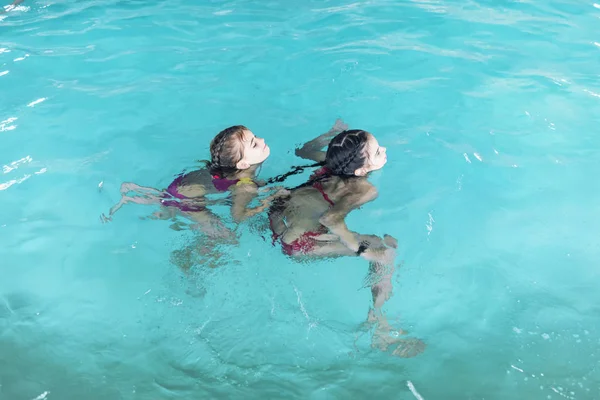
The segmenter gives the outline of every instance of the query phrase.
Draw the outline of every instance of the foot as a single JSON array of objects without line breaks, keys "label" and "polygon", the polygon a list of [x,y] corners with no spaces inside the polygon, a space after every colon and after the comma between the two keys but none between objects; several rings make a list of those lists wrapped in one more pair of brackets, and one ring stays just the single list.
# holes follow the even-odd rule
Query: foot
[{"label": "foot", "polygon": [[170,225],[169,228],[176,231],[181,231],[186,230],[188,229],[188,225],[180,222],[179,221]]},{"label": "foot", "polygon": [[392,352],[393,356],[404,358],[411,358],[416,356],[424,352],[426,345],[422,340],[415,338],[406,338],[398,341],[398,345],[396,347]]},{"label": "foot", "polygon": [[391,348],[391,355],[403,358],[412,358],[422,353],[425,349],[426,345],[422,340],[415,338],[408,338],[404,339],[399,337],[403,332],[394,332],[376,332],[372,341],[372,347],[387,353]]},{"label": "foot", "polygon": [[166,220],[174,218],[177,214],[172,210],[168,209],[164,209],[162,210],[153,212],[152,214],[146,217],[140,217],[141,219],[160,220]]},{"label": "foot", "polygon": [[172,251],[171,256],[171,262],[181,269],[184,273],[188,273],[194,264],[193,258],[192,256],[192,252],[190,248],[186,248],[184,249],[180,249]]}]

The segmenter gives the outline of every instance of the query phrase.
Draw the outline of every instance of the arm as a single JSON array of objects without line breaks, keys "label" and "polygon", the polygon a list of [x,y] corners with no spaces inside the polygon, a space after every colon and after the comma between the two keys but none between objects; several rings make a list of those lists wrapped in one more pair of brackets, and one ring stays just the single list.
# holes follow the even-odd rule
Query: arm
[{"label": "arm", "polygon": [[373,235],[364,235],[350,231],[345,222],[345,217],[353,210],[375,199],[378,194],[374,186],[365,179],[356,182],[350,187],[346,196],[336,202],[336,204],[321,217],[319,222],[328,228],[330,232],[337,236],[342,243],[355,254],[360,248],[361,244],[365,244],[367,248],[361,251],[360,256],[371,262],[376,262],[385,265],[392,265],[395,254],[395,246],[390,247],[387,241],[392,238],[388,236],[383,239]]},{"label": "arm", "polygon": [[285,190],[281,190],[261,200],[260,201],[260,205],[249,209],[248,206],[253,199],[258,196],[258,188],[253,185],[242,185],[232,188],[232,193],[233,201],[231,209],[231,214],[235,222],[239,223],[266,210],[274,199],[283,195],[290,194]]},{"label": "arm", "polygon": [[333,127],[329,131],[306,143],[300,148],[296,149],[295,153],[298,157],[319,162],[324,162],[326,153],[322,149],[327,146],[333,137],[344,130],[348,129],[348,125],[344,123],[341,119],[337,119]]},{"label": "arm", "polygon": [[354,252],[358,251],[360,244],[359,235],[349,230],[345,221],[346,216],[352,211],[373,200],[377,197],[378,193],[374,186],[362,178],[361,180],[353,183],[353,187],[348,190],[348,194],[343,197],[320,218],[319,222],[323,225],[328,228],[330,232],[338,236],[344,245]]}]

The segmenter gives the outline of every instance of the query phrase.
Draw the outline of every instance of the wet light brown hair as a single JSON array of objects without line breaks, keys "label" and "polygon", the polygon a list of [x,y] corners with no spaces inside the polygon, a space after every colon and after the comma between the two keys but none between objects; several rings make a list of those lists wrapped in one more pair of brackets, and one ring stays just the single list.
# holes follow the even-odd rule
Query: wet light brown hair
[{"label": "wet light brown hair", "polygon": [[211,159],[209,165],[211,173],[222,173],[225,171],[233,171],[237,170],[236,164],[243,158],[242,147],[240,143],[243,138],[243,132],[250,129],[242,125],[238,125],[229,127],[218,133],[212,141],[211,140],[210,149]]}]

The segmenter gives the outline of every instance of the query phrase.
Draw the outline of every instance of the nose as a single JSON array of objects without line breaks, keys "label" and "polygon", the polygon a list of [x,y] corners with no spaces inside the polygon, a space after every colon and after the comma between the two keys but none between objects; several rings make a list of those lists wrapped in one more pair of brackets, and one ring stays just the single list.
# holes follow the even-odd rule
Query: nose
[{"label": "nose", "polygon": [[386,153],[387,149],[386,147],[381,147],[383,153]]}]

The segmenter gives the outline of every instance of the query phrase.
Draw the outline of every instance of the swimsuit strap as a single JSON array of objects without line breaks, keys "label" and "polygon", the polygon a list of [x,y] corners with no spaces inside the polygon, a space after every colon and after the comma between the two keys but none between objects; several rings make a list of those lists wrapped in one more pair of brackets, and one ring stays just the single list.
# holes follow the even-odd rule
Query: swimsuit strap
[{"label": "swimsuit strap", "polygon": [[236,186],[240,186],[246,184],[255,184],[255,182],[250,178],[246,178],[248,177],[239,179],[237,183],[236,182]]},{"label": "swimsuit strap", "polygon": [[[326,201],[332,206],[336,205],[334,203],[325,192],[321,182],[317,181],[315,182],[314,182],[312,186],[319,191],[322,195],[325,201]],[[328,167],[323,167],[318,170],[314,172],[311,178],[316,178],[321,176],[328,175],[332,172],[331,171]]]},{"label": "swimsuit strap", "polygon": [[317,170],[312,174],[311,178],[314,178],[322,176],[331,174],[331,170],[327,167],[323,167]]},{"label": "swimsuit strap", "polygon": [[321,183],[322,182],[315,182],[313,185],[313,187],[319,191],[322,195],[325,201],[326,201],[332,206],[336,205],[334,203],[325,192]]},{"label": "swimsuit strap", "polygon": [[256,184],[252,179],[247,177],[239,179],[231,180],[225,178],[221,178],[221,177],[217,175],[213,175],[212,178],[213,178],[212,183],[216,189],[223,192],[228,190],[232,185],[239,186],[246,184]]}]

